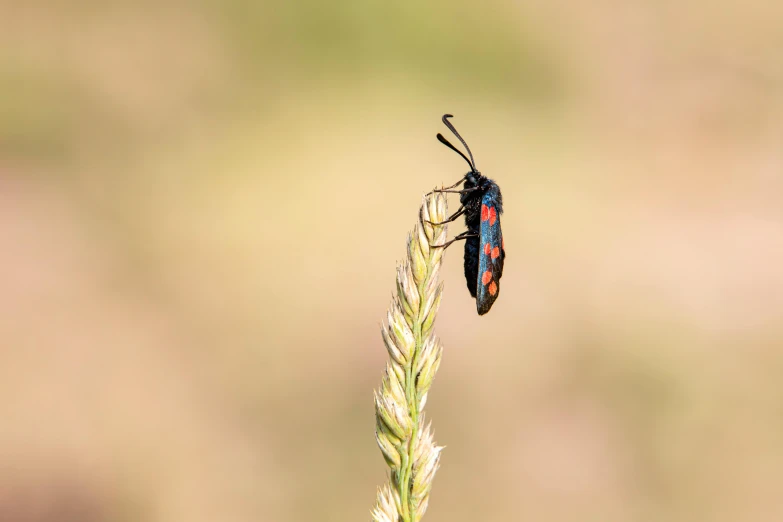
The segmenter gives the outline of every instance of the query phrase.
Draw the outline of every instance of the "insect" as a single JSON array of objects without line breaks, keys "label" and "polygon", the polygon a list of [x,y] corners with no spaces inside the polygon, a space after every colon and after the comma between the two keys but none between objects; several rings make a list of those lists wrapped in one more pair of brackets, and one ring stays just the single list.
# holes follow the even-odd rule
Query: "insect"
[{"label": "insect", "polygon": [[[471,170],[455,184],[435,191],[460,194],[461,207],[443,222],[430,224],[439,225],[455,221],[459,216],[464,214],[467,230],[442,245],[432,245],[436,247],[446,248],[456,241],[465,240],[464,259],[464,271],[470,295],[476,299],[477,313],[482,316],[489,311],[499,294],[499,281],[502,275],[505,255],[504,244],[500,222],[502,211],[502,195],[497,183],[483,175],[476,168],[472,154],[467,144],[448,119],[454,116],[446,113],[442,118],[443,122],[466,148],[470,159],[447,140],[441,133],[436,135],[439,141],[459,154],[469,165]],[[452,190],[462,183],[462,190]]]}]

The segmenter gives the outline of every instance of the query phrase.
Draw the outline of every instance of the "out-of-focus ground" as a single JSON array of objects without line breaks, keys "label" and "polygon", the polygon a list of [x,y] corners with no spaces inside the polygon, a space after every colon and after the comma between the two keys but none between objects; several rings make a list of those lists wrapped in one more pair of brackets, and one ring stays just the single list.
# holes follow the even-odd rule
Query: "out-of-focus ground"
[{"label": "out-of-focus ground", "polygon": [[444,274],[446,291],[437,326],[446,350],[428,405],[438,441],[447,446],[434,486],[427,521],[780,521],[783,511],[783,6],[765,1],[727,2],[459,2],[277,2],[5,2],[0,11],[0,521],[26,522],[366,520],[385,467],[373,437],[372,389],[379,383],[385,355],[378,331],[422,192],[460,178],[467,166],[434,139],[443,112],[452,112],[482,171],[500,182],[506,203],[503,223],[508,255],[500,298],[489,315],[479,318],[464,286],[459,246],[447,252]]}]

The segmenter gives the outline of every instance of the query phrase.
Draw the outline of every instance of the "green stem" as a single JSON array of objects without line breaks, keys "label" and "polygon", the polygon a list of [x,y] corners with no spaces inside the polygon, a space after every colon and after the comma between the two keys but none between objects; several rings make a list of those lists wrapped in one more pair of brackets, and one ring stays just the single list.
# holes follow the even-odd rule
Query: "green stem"
[{"label": "green stem", "polygon": [[[402,522],[412,522],[410,507],[410,481],[412,473],[413,459],[413,455],[410,450],[413,445],[413,435],[409,441],[409,450],[408,455],[403,455],[399,488],[402,513],[401,511]],[[414,364],[411,362],[405,367],[406,375],[406,388],[405,392],[408,405],[411,414],[411,418],[414,419],[411,404],[410,398],[413,391],[412,386],[413,379],[412,376]],[[414,359],[418,351],[418,342],[414,349]],[[414,421],[412,434],[415,433],[416,427],[415,419]]]},{"label": "green stem", "polygon": [[[414,455],[419,426],[418,421],[419,414],[418,407],[419,403],[416,391],[415,375],[413,375],[413,369],[416,367],[419,354],[422,348],[421,335],[421,323],[417,321],[414,328],[415,344],[415,350],[411,365],[411,376],[409,380],[410,384],[410,389],[407,395],[408,402],[412,420],[412,429],[409,447],[409,451],[408,480],[406,484],[407,491],[412,490],[412,476],[414,460]],[[415,522],[415,511],[413,497],[408,497],[408,509],[411,522]]]},{"label": "green stem", "polygon": [[[409,442],[407,463],[404,467],[401,491],[401,503],[407,513],[403,513],[404,522],[415,522],[415,511],[414,500],[410,494],[412,487],[412,477],[416,444],[419,428],[419,402],[416,390],[416,376],[413,369],[417,366],[419,356],[423,347],[421,326],[423,318],[417,317],[414,326],[415,347],[412,359],[406,370],[406,397],[412,421],[412,430]],[[423,295],[423,285],[418,285],[419,295]],[[427,281],[430,274],[428,273],[424,280]]]}]

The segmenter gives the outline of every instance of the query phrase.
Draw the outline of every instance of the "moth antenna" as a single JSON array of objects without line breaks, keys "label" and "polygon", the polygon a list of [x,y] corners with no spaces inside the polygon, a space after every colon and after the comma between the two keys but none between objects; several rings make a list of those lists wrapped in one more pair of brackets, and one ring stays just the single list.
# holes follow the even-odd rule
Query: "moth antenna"
[{"label": "moth antenna", "polygon": [[438,133],[437,137],[439,141],[459,154],[470,166],[472,171],[476,170],[474,166],[468,158],[459,150],[446,139],[442,134]]},{"label": "moth antenna", "polygon": [[476,171],[474,159],[469,147],[466,142],[461,136],[453,125],[448,119],[454,116],[450,114],[445,114],[442,118],[443,123],[445,124],[460,141],[467,150],[470,157],[470,164],[473,171]]}]

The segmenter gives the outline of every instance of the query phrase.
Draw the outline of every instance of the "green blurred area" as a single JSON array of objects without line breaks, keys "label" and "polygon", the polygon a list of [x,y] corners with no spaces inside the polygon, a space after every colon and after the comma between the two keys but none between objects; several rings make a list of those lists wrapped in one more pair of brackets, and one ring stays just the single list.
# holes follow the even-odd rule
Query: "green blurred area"
[{"label": "green blurred area", "polygon": [[372,389],[379,384],[385,356],[378,330],[422,193],[462,176],[465,163],[434,140],[447,111],[470,144],[479,168],[503,187],[508,255],[500,298],[489,315],[479,318],[465,288],[459,248],[449,250],[443,270],[446,292],[436,328],[446,348],[427,408],[438,442],[447,446],[432,494],[427,520],[619,520],[770,521],[782,519],[783,351],[783,44],[779,24],[783,8],[767,2],[612,3],[320,2],[81,2],[0,3],[0,487],[0,521],[245,521],[366,520],[385,469],[373,435]]}]

